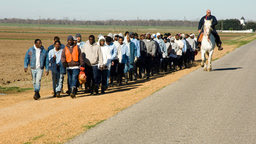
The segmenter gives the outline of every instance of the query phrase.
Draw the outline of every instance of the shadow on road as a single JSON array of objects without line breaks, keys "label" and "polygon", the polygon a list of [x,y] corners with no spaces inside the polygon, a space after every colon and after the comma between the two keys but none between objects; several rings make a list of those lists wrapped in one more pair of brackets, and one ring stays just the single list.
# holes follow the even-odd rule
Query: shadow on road
[{"label": "shadow on road", "polygon": [[221,71],[234,70],[242,69],[242,67],[234,67],[230,68],[221,68],[215,69],[212,71]]},{"label": "shadow on road", "polygon": [[[140,79],[138,79],[135,81],[130,81],[126,85],[123,79],[123,85],[121,86],[117,86],[117,82],[116,84],[115,82],[113,87],[108,87],[108,88],[105,92],[105,94],[109,94],[117,92],[128,91],[132,89],[135,89],[141,86],[143,83],[160,78],[165,76],[169,74],[177,71],[181,71],[182,70],[177,70],[173,71],[169,69],[168,70],[167,72],[160,72],[157,74],[155,74],[148,79],[144,78]],[[100,88],[99,91],[99,95],[90,95],[90,93],[88,92],[85,93],[84,90],[79,90],[77,93],[76,98],[91,97],[100,96],[105,95],[100,93]],[[40,99],[41,100],[45,100],[53,99],[57,98],[52,96],[48,96]],[[197,61],[188,67],[187,68],[195,67],[199,64],[198,63]],[[65,94],[61,94],[61,97],[70,97],[69,95]],[[185,69],[184,67],[183,69]]]}]

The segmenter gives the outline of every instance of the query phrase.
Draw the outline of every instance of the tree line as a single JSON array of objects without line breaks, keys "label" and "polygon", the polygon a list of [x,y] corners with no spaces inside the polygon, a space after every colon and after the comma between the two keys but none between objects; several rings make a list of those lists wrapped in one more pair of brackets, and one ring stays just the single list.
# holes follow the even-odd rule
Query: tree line
[{"label": "tree line", "polygon": [[240,20],[236,19],[228,19],[224,20],[219,20],[217,25],[216,28],[218,30],[242,30],[253,29],[255,32],[256,28],[256,22],[250,21],[245,23],[245,26],[241,25]]},{"label": "tree line", "polygon": [[93,21],[87,20],[89,21],[75,20],[76,19],[72,20],[65,19],[61,20],[55,19],[40,19],[36,20],[32,19],[27,19],[9,18],[3,18],[5,19],[0,19],[0,23],[9,23],[28,24],[52,24],[71,25],[107,25],[134,26],[174,26],[192,27],[196,27],[198,26],[198,22],[194,21],[182,20],[101,20]]},{"label": "tree line", "polygon": [[[37,19],[39,20],[32,19],[28,19],[8,18],[3,18],[5,19],[0,19],[0,23],[7,23],[28,24],[47,24],[68,25],[106,25],[127,26],[164,26],[185,27],[192,27],[196,28],[198,25],[198,21],[178,20],[97,20],[93,21],[87,20],[89,21],[78,20],[72,19],[74,20],[64,19]],[[256,30],[256,22],[251,21],[247,22],[245,26],[240,25],[240,20],[236,19],[227,19],[225,20],[219,20],[218,24],[216,27],[217,30],[242,30],[251,29]]]}]

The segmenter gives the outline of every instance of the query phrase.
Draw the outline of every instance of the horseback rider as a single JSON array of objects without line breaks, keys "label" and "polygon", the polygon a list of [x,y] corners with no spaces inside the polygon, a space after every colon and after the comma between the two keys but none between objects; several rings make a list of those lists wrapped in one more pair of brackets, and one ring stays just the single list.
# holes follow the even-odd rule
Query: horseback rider
[{"label": "horseback rider", "polygon": [[212,20],[212,30],[211,32],[215,38],[215,41],[217,45],[218,49],[219,50],[223,50],[222,45],[221,47],[222,43],[218,34],[215,28],[215,27],[218,23],[218,22],[215,16],[211,15],[211,10],[208,9],[206,12],[206,15],[201,18],[199,22],[198,29],[199,33],[198,40],[198,45],[201,45],[200,36],[203,32],[204,21],[207,20]]}]

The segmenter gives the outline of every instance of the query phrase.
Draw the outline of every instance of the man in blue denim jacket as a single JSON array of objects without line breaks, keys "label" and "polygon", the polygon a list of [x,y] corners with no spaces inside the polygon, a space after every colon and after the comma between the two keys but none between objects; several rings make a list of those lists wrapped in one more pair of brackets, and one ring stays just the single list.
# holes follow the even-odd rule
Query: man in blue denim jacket
[{"label": "man in blue denim jacket", "polygon": [[30,65],[33,82],[34,90],[35,94],[34,95],[34,99],[37,100],[40,98],[40,94],[39,94],[41,82],[41,79],[42,77],[44,66],[46,70],[46,75],[50,74],[49,73],[48,67],[49,63],[48,56],[47,52],[42,45],[42,43],[40,39],[36,39],[34,43],[34,46],[30,48],[29,49],[26,53],[24,61],[24,71],[27,72],[28,70],[28,65]]}]

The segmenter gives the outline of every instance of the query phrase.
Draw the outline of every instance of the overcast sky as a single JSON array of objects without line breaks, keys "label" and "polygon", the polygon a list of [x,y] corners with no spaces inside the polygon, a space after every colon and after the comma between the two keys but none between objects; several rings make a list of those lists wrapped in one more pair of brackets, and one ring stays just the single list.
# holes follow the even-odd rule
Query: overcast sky
[{"label": "overcast sky", "polygon": [[102,20],[117,19],[121,20],[140,19],[182,20],[197,20],[204,15],[207,9],[211,9],[213,14],[219,19],[234,18],[240,19],[243,15],[246,20],[256,20],[256,0],[209,0],[211,1],[205,0],[158,0],[0,0],[0,18],[30,18],[34,19],[43,18],[49,18],[62,19],[67,18],[71,20],[73,19],[82,20]]}]

